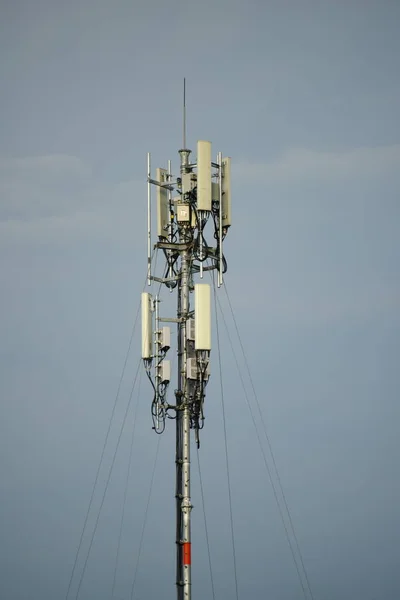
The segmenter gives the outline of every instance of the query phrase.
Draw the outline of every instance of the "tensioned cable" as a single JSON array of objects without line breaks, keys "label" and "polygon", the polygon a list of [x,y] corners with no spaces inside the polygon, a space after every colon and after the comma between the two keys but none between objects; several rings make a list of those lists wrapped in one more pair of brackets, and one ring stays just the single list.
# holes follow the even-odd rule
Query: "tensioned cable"
[{"label": "tensioned cable", "polygon": [[79,554],[81,550],[82,544],[88,521],[90,512],[92,506],[101,468],[111,429],[120,393],[121,387],[125,372],[132,344],[133,339],[137,324],[140,309],[140,305],[139,303],[134,321],[124,362],[111,414],[98,466],[88,506],[86,513],[82,530],[78,546],[76,553],[67,591],[65,598],[68,599],[73,579],[75,572]]},{"label": "tensioned cable", "polygon": [[77,591],[75,598],[75,600],[78,600],[80,590],[83,580],[92,546],[99,522],[101,512],[108,488],[116,458],[122,435],[126,422],[132,398],[138,375],[141,362],[141,358],[139,360],[130,394],[128,402],[120,430],[112,460],[107,477],[106,483],[97,515],[88,550],[86,556]]},{"label": "tensioned cable", "polygon": [[200,464],[200,453],[198,447],[196,452],[199,475],[200,487],[202,503],[203,510],[203,514],[205,530],[206,542],[207,546],[208,558],[210,574],[212,593],[213,600],[215,600],[215,594],[214,581],[212,567],[210,548],[208,530],[206,515],[204,496],[202,476]]},{"label": "tensioned cable", "polygon": [[156,452],[152,471],[151,478],[145,511],[141,533],[138,553],[137,557],[132,585],[130,598],[133,599],[134,590],[136,583],[137,573],[141,555],[145,530],[147,522],[149,506],[153,488],[155,473],[156,469],[160,443],[162,436],[157,436],[157,441]]},{"label": "tensioned cable", "polygon": [[229,465],[227,435],[225,411],[224,395],[222,373],[222,365],[220,348],[219,327],[217,309],[217,300],[214,273],[213,274],[212,279],[213,285],[215,310],[216,316],[216,324],[217,344],[220,380],[220,389],[221,399],[223,418],[224,440],[226,464],[228,491],[230,521],[232,548],[236,599],[239,600],[237,576],[236,553],[233,520],[232,502]]},{"label": "tensioned cable", "polygon": [[258,430],[254,413],[251,407],[240,367],[233,345],[219,299],[218,300],[218,304],[223,320],[236,365],[246,401],[247,406],[249,410],[256,433],[256,436],[258,441],[274,496],[279,512],[282,524],[283,525],[286,537],[291,553],[305,600],[307,600],[307,595],[303,580],[301,576],[299,565],[293,547],[283,513],[272,475],[265,453]]},{"label": "tensioned cable", "polygon": [[[129,456],[127,474],[124,490],[122,511],[119,531],[117,547],[116,559],[114,568],[112,588],[111,599],[114,599],[116,581],[122,536],[123,526],[125,515],[126,504],[128,487],[129,483],[133,452],[133,446],[135,435],[138,409],[139,403],[141,384],[142,373],[140,371],[138,388],[137,401],[133,418],[133,426],[131,438]],[[156,271],[158,254],[158,247],[155,252],[154,271]],[[161,286],[161,282],[158,291],[159,294]],[[144,288],[146,287],[146,282]]]},{"label": "tensioned cable", "polygon": [[[111,599],[113,599],[115,590],[116,577],[119,559],[120,547],[126,505],[127,493],[130,475],[133,451],[133,446],[137,417],[140,393],[141,378],[142,374],[140,373],[138,395],[138,401],[135,408],[134,420],[131,441],[127,476],[124,493],[123,507],[119,534],[116,563],[114,571],[112,593]],[[143,541],[144,529],[147,519],[148,508],[152,491],[154,476],[158,454],[158,449],[160,441],[160,438],[158,438],[156,453],[150,487],[145,514],[141,538],[139,546],[139,552],[137,561],[132,589],[132,595],[136,577],[136,575]],[[158,247],[155,252],[154,271],[156,271],[158,254]],[[159,283],[157,295],[159,295],[162,284]]]},{"label": "tensioned cable", "polygon": [[[150,503],[154,482],[154,480],[159,452],[160,441],[162,436],[158,435],[157,438],[157,443],[156,452],[153,465],[148,495],[145,510],[139,544],[138,553],[135,565],[134,575],[131,588],[131,594],[130,598],[133,600],[133,596],[136,583],[137,576],[142,550],[145,530],[146,528]],[[171,364],[171,370],[173,369],[174,363],[174,358]],[[162,284],[160,282],[159,292]]]},{"label": "tensioned cable", "polygon": [[[124,362],[110,418],[99,462],[96,473],[95,480],[93,485],[89,502],[85,517],[84,522],[74,560],[74,562],[65,598],[67,600],[70,592],[79,556],[82,546],[83,540],[87,525],[91,508],[93,503],[95,493],[103,460],[109,437],[115,413],[126,368],[139,315],[140,309],[140,302],[139,302],[134,321]],[[147,279],[147,275],[142,289],[145,290]],[[154,257],[154,251],[151,259],[152,261]],[[156,261],[157,259],[157,252],[156,254]]]},{"label": "tensioned cable", "polygon": [[[95,533],[96,533],[101,511],[103,506],[108,487],[120,442],[122,434],[131,402],[133,393],[135,386],[141,361],[139,359],[139,363],[135,375],[123,421],[120,431],[112,461],[109,471],[105,487],[95,523],[95,526],[92,534],[90,543],[85,560],[76,595],[76,600],[78,599],[79,593],[87,565],[88,560],[94,539]],[[119,384],[115,402],[113,408],[105,441],[99,465],[91,499],[87,515],[88,518],[93,498],[96,485],[109,435],[122,382],[133,338],[137,323],[140,310],[140,302],[139,302],[136,314],[127,354]],[[143,290],[145,289],[147,277],[143,286]],[[83,537],[84,530],[81,537]]]},{"label": "tensioned cable", "polygon": [[283,500],[293,536],[295,542],[310,595],[313,600],[314,600],[314,597],[300,547],[290,511],[288,505],[279,473],[276,462],[275,457],[267,430],[266,424],[264,420],[257,394],[255,388],[250,369],[240,334],[233,308],[226,285],[225,286],[225,291],[235,327],[240,346],[243,356],[247,372],[249,377],[261,422],[272,460],[274,469]]},{"label": "tensioned cable", "polygon": [[135,436],[138,410],[141,387],[142,371],[140,371],[138,386],[137,400],[134,413],[129,455],[128,465],[123,497],[123,502],[121,518],[118,539],[116,558],[113,577],[111,600],[114,599],[115,588],[120,552],[120,548],[121,544],[126,505],[128,488],[129,484],[133,452],[133,448]]}]

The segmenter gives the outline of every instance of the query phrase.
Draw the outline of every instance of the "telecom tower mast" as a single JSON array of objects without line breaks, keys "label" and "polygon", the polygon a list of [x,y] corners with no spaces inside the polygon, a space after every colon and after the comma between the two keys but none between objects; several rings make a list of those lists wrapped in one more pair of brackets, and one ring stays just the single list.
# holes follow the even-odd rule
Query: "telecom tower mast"
[{"label": "telecom tower mast", "polygon": [[[191,552],[190,431],[194,430],[195,440],[199,448],[199,431],[204,425],[203,407],[206,387],[210,374],[209,365],[211,346],[211,286],[201,281],[207,271],[216,271],[218,288],[223,284],[223,275],[226,271],[226,263],[223,253],[223,241],[231,224],[230,158],[223,158],[220,151],[214,163],[211,156],[211,142],[197,141],[197,162],[190,162],[191,151],[186,149],[185,114],[184,109],[184,148],[180,150],[180,175],[174,178],[169,160],[167,169],[158,168],[154,180],[151,174],[150,153],[147,159],[148,209],[148,286],[154,281],[164,285],[171,291],[177,289],[177,317],[166,318],[159,315],[159,298],[146,292],[142,293],[142,358],[154,392],[152,403],[153,428],[158,433],[163,433],[167,416],[176,419],[176,580],[178,600],[191,600]],[[152,243],[151,230],[152,186],[156,186],[157,224],[157,241],[153,247],[162,251],[166,260],[164,277],[157,277],[151,270]],[[166,394],[171,377],[171,362],[165,358],[171,345],[170,328],[161,324],[170,322],[177,324],[177,346],[178,370],[174,404],[167,403]],[[214,235],[214,247],[208,244],[206,236],[210,230]],[[190,297],[194,297],[194,310]]]}]

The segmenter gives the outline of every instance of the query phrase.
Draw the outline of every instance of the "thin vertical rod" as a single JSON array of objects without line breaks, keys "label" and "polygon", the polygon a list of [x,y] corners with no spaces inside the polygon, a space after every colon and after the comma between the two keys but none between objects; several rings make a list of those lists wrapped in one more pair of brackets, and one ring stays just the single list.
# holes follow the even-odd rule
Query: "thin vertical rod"
[{"label": "thin vertical rod", "polygon": [[160,346],[159,325],[159,296],[156,294],[154,303],[155,317],[155,371],[156,393],[156,412],[157,410],[156,418],[156,422],[157,432],[159,429],[159,385],[160,381],[159,374],[159,350]]},{"label": "thin vertical rod", "polygon": [[[203,256],[203,241],[202,220],[202,211],[199,211],[198,216],[199,214],[199,225],[200,245],[199,251],[200,253],[200,257],[202,260]],[[201,260],[200,263],[200,278],[203,278],[203,261]]]},{"label": "thin vertical rod", "polygon": [[219,166],[219,259],[218,282],[218,288],[223,284],[223,266],[222,262],[223,254],[222,246],[223,242],[222,229],[223,229],[222,224],[222,215],[223,217],[222,208],[222,154],[223,153],[219,152],[217,161]]},{"label": "thin vertical rod", "polygon": [[[173,235],[173,223],[171,218],[172,202],[172,192],[170,188],[168,190],[168,201],[169,213],[168,236],[168,241],[172,243]],[[168,171],[167,175],[168,179],[168,182],[170,182],[172,177],[172,165],[171,160],[168,160]],[[172,277],[173,273],[171,266],[169,266],[168,273],[168,277]],[[170,256],[170,251],[167,251],[168,259]],[[170,288],[170,292],[172,292],[172,288]]]},{"label": "thin vertical rod", "polygon": [[183,87],[183,149],[186,149],[186,78],[184,78]]},{"label": "thin vertical rod", "polygon": [[150,153],[147,153],[147,188],[148,192],[147,221],[148,228],[147,243],[147,284],[150,285],[151,283],[151,185],[150,181],[151,177],[151,160]]}]

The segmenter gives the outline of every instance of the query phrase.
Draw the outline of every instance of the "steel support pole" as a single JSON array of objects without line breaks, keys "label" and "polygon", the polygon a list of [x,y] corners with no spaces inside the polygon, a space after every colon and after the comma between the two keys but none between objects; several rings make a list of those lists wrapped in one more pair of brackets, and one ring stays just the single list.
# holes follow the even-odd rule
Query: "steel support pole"
[{"label": "steel support pole", "polygon": [[[190,419],[189,396],[189,382],[187,378],[187,346],[186,327],[190,305],[189,297],[190,271],[191,260],[188,250],[183,250],[180,255],[180,277],[178,289],[178,342],[178,381],[176,421],[176,498],[177,526],[176,530],[177,536],[176,540],[177,548],[177,600],[191,600],[191,511],[192,507],[190,493]],[[189,151],[183,150],[181,154],[181,171],[185,172],[188,162]],[[190,229],[183,226],[179,231],[180,242],[187,242]]]},{"label": "steel support pole", "polygon": [[179,315],[184,320],[179,324],[180,360],[179,372],[178,376],[180,383],[178,395],[181,407],[177,412],[177,454],[176,458],[177,466],[177,545],[178,549],[177,556],[177,571],[179,575],[177,580],[178,600],[191,600],[191,535],[190,520],[191,512],[190,483],[190,418],[188,400],[188,384],[186,372],[186,321],[189,310],[189,265],[187,251],[184,251],[181,256],[181,278],[179,292]]}]

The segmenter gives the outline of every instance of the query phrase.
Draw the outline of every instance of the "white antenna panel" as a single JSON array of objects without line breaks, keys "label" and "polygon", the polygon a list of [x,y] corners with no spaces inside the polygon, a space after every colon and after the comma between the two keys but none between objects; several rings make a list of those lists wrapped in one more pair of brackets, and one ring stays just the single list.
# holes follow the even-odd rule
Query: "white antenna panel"
[{"label": "white antenna panel", "polygon": [[212,190],[211,182],[211,143],[207,141],[198,141],[197,146],[197,210],[211,211],[211,188]]},{"label": "white antenna panel", "polygon": [[160,346],[162,351],[167,351],[171,346],[171,332],[170,327],[164,326],[161,331],[161,335]]},{"label": "white antenna panel", "polygon": [[163,360],[159,366],[158,369],[158,375],[160,379],[161,383],[166,383],[170,382],[171,378],[171,364],[169,360]]},{"label": "white antenna panel", "polygon": [[142,324],[142,359],[148,359],[152,358],[152,339],[153,335],[152,326],[152,309],[151,311],[152,299],[151,294],[144,292],[141,295],[141,302]]},{"label": "white antenna panel", "polygon": [[[188,358],[187,361],[187,375],[188,379],[196,380],[200,378],[200,373],[199,366],[197,363],[197,359],[195,358]],[[203,373],[203,378],[204,380],[208,380],[210,376],[210,370],[209,363],[206,368],[204,375]]]},{"label": "white antenna panel", "polygon": [[186,322],[186,334],[187,340],[194,341],[195,339],[195,319],[191,318],[189,318]]},{"label": "white antenna panel", "polygon": [[218,203],[220,199],[219,184],[220,183],[212,182],[212,200],[214,201],[218,201]]},{"label": "white antenna panel", "polygon": [[227,227],[231,225],[231,158],[223,158],[222,163],[222,226]]},{"label": "white antenna panel", "polygon": [[195,284],[195,350],[211,351],[211,289],[209,284]]},{"label": "white antenna panel", "polygon": [[[169,216],[169,211],[168,192],[166,188],[161,187],[157,186],[157,235],[160,237],[168,238]],[[161,183],[167,183],[167,175],[168,173],[166,169],[158,168],[156,170],[156,180]]]},{"label": "white antenna panel", "polygon": [[198,370],[196,358],[189,358],[188,357],[186,366],[187,368],[187,375],[188,379],[195,380],[197,379],[198,375]]}]

